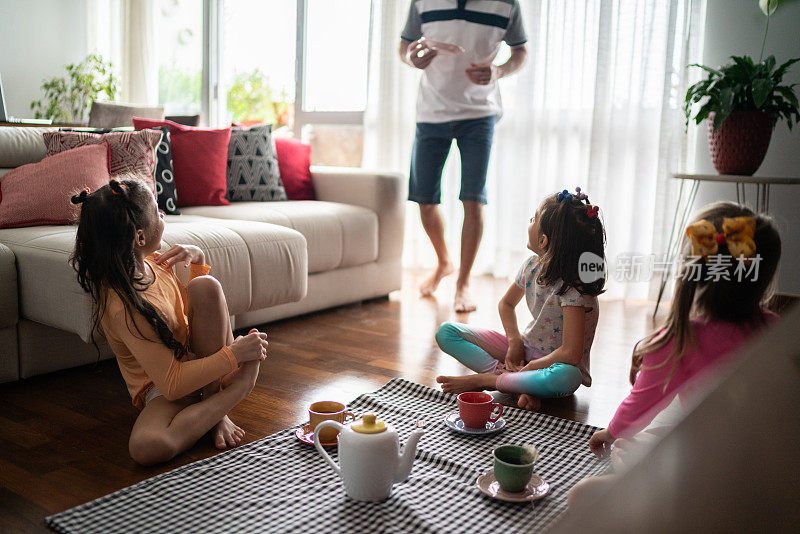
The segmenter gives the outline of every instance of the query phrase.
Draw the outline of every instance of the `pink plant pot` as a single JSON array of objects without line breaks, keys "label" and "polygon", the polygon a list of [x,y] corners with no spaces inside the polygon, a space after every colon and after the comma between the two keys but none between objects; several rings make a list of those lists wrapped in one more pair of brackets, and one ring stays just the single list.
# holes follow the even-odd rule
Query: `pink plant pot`
[{"label": "pink plant pot", "polygon": [[762,163],[768,149],[776,118],[774,114],[758,111],[733,111],[716,131],[713,130],[714,112],[710,113],[708,119],[708,138],[710,154],[715,168],[720,174],[741,175],[752,176]]}]

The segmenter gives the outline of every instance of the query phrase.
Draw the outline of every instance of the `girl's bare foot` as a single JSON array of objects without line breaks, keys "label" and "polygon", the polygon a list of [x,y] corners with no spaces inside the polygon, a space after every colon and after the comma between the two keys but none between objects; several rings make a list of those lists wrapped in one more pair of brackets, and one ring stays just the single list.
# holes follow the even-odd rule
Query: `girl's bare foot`
[{"label": "girl's bare foot", "polygon": [[518,403],[518,407],[531,411],[538,412],[541,408],[541,399],[528,394],[521,394]]},{"label": "girl's bare foot", "polygon": [[452,263],[448,262],[448,263],[438,265],[432,274],[425,280],[422,283],[419,287],[420,294],[423,296],[432,296],[442,279],[455,271],[455,268]]},{"label": "girl's bare foot", "polygon": [[234,424],[226,414],[216,426],[213,432],[214,443],[217,449],[223,449],[236,446],[241,443],[245,433],[243,429]]},{"label": "girl's bare foot", "polygon": [[473,374],[464,376],[440,376],[436,377],[436,381],[442,385],[442,391],[457,394],[469,391],[481,391],[485,389],[495,389],[496,385],[496,375],[490,374]]},{"label": "girl's bare foot", "polygon": [[454,304],[455,311],[461,313],[471,312],[476,310],[476,305],[470,295],[468,286],[464,285],[457,288],[455,293]]}]

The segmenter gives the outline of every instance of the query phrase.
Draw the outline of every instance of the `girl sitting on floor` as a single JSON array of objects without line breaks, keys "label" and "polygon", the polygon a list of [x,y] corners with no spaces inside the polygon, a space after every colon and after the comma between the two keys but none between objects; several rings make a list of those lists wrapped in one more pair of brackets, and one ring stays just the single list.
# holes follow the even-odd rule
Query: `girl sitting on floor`
[{"label": "girl sitting on floor", "polygon": [[588,445],[597,456],[607,453],[610,445],[619,437],[630,437],[647,426],[657,414],[669,404],[680,390],[682,396],[688,392],[680,389],[682,385],[697,375],[726,360],[751,336],[776,316],[764,307],[779,262],[781,247],[779,234],[770,219],[743,206],[728,202],[717,202],[701,210],[687,229],[686,254],[690,254],[677,280],[669,314],[663,327],[639,342],[634,349],[630,377],[633,389],[617,410],[608,428],[595,432]]},{"label": "girl sitting on floor", "polygon": [[[72,198],[73,203],[82,205],[72,262],[80,284],[93,300],[93,329],[100,327],[115,355],[134,405],[141,410],[133,427],[129,442],[129,454],[138,463],[146,465],[167,461],[190,447],[212,428],[216,447],[236,446],[245,433],[228,418],[227,413],[250,393],[258,376],[259,364],[266,356],[266,335],[254,329],[247,335],[233,338],[225,297],[218,281],[209,275],[204,254],[197,246],[175,244],[163,254],[158,254],[165,225],[152,192],[139,179],[114,180],[91,194],[87,189]],[[174,273],[173,266],[181,262],[190,266],[190,281],[185,287]],[[194,392],[203,388],[200,397]]]},{"label": "girl sitting on floor", "polygon": [[[436,338],[439,347],[478,374],[465,376],[440,376],[436,378],[444,391],[456,393],[487,389],[520,395],[517,405],[528,410],[539,410],[541,403],[539,399],[572,395],[581,384],[590,387],[589,356],[599,314],[597,295],[602,292],[605,280],[602,269],[589,277],[579,274],[579,262],[586,259],[585,253],[599,265],[603,262],[605,237],[597,206],[592,206],[584,192],[577,188],[573,195],[566,190],[547,197],[538,208],[528,228],[528,246],[535,254],[523,264],[516,278],[499,303],[499,313],[505,334],[460,323],[445,322],[437,329]],[[522,335],[518,329],[515,308],[524,296],[533,318]]]},{"label": "girl sitting on floor", "polygon": [[[739,348],[777,316],[764,307],[770,295],[770,287],[778,266],[781,252],[780,237],[770,218],[740,205],[729,202],[717,202],[702,209],[687,228],[684,252],[687,256],[677,279],[670,311],[663,326],[639,342],[634,349],[630,374],[633,390],[618,408],[608,427],[594,433],[589,442],[590,449],[598,456],[608,455],[612,446],[622,444],[624,454],[615,454],[620,461],[629,452],[631,439],[651,423],[656,415],[672,402],[677,393],[682,400],[695,396],[702,390],[707,378],[721,365],[729,361]],[[570,503],[580,500],[582,495],[604,487],[615,475],[585,479],[572,490]],[[646,432],[635,436],[639,442]]]}]

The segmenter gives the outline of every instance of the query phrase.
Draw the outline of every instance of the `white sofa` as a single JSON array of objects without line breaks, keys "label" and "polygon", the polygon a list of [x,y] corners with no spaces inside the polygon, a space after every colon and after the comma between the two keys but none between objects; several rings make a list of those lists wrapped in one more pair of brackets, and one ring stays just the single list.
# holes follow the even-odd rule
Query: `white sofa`
[{"label": "white sofa", "polygon": [[[243,328],[339,305],[382,296],[400,288],[405,186],[400,175],[349,168],[311,167],[317,201],[304,201],[232,203],[228,206],[181,207],[181,216],[168,216],[163,244],[188,243],[201,247],[225,291],[234,328]],[[0,383],[93,362],[98,358],[90,340],[91,301],[79,286],[68,260],[74,244],[75,226],[40,226],[0,230]],[[13,167],[41,160],[46,152],[41,134],[48,128],[0,127],[0,178]],[[106,344],[101,344],[103,359],[112,356]]]}]

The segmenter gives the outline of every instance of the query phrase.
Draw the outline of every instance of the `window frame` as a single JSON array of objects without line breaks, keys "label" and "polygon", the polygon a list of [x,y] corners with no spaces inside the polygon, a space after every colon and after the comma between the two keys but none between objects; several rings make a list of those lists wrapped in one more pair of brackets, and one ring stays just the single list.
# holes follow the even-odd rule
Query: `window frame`
[{"label": "window frame", "polygon": [[[226,107],[224,99],[220,98],[223,40],[224,36],[220,26],[223,0],[203,0],[203,68],[201,94],[201,110],[203,122],[213,127],[225,126]],[[306,25],[308,0],[297,0],[296,20],[295,67],[295,91],[293,135],[300,139],[303,126],[310,124],[329,124],[362,125],[364,120],[364,111],[303,111],[305,80],[306,48]],[[370,2],[368,41],[372,41],[374,2]],[[369,75],[371,60],[371,47],[368,42],[367,75],[366,85],[369,86]]]}]

